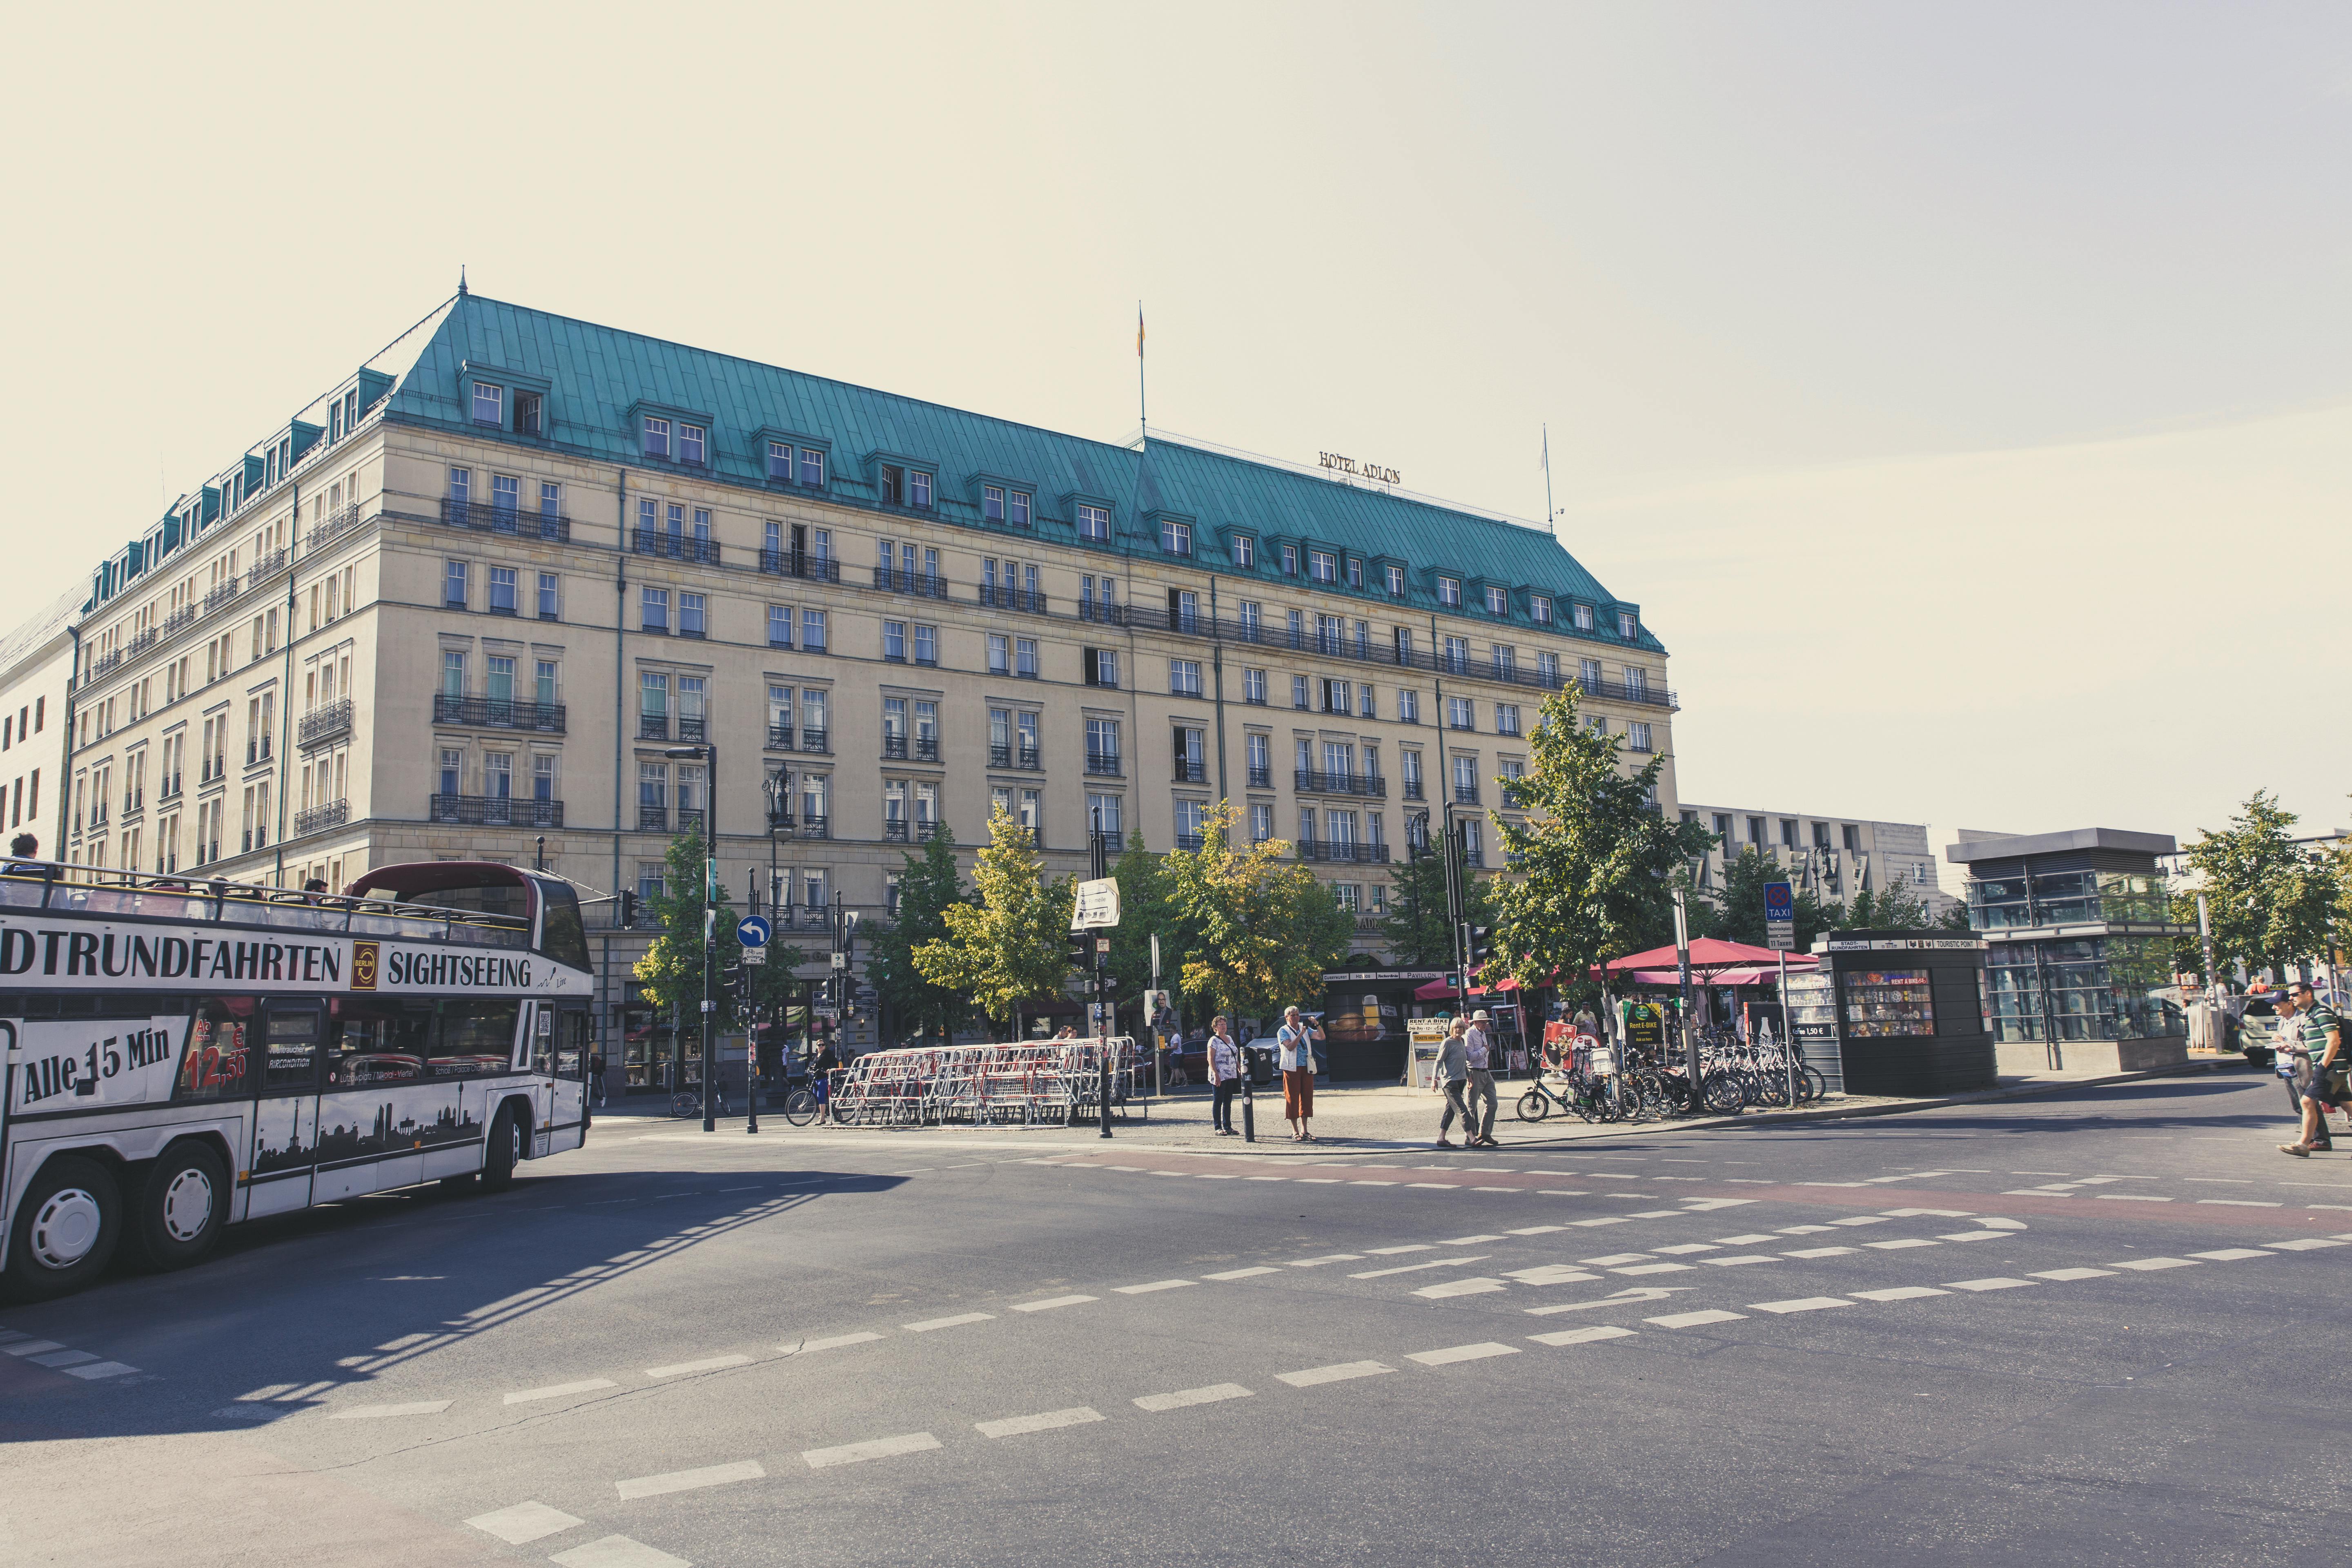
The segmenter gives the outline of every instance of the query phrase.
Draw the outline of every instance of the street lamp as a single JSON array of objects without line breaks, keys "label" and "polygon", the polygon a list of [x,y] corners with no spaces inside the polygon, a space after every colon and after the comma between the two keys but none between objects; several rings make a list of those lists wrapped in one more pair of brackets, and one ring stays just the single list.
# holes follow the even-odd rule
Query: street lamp
[{"label": "street lamp", "polygon": [[[762,786],[768,801],[767,826],[771,850],[768,910],[772,924],[781,922],[782,910],[789,901],[788,890],[778,892],[779,868],[777,845],[779,837],[791,836],[794,827],[788,809],[791,775],[781,767],[768,773]],[[787,1088],[791,1079],[789,1065],[782,1054],[789,1049],[789,1016],[780,1016],[775,1023],[783,1026],[779,1043],[780,1063]],[[778,1012],[782,1015],[786,1010],[780,1005]]]},{"label": "street lamp", "polygon": [[716,1078],[712,948],[717,882],[715,821],[717,748],[711,742],[667,748],[663,754],[672,760],[703,759],[707,762],[706,801],[703,816],[706,858],[706,874],[703,889],[703,995],[701,1004],[703,1131],[715,1131],[715,1081]]}]

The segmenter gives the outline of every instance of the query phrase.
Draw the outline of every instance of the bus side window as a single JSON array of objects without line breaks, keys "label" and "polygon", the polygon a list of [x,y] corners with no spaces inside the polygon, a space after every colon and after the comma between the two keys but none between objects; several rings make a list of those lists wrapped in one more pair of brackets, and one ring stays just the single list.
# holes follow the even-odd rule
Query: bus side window
[{"label": "bus side window", "polygon": [[591,1019],[585,1011],[572,1011],[562,1014],[558,1023],[560,1046],[557,1052],[552,1076],[562,1079],[579,1079],[586,1076],[591,1050]]},{"label": "bus side window", "polygon": [[431,1076],[437,1078],[497,1075],[510,1072],[521,1002],[513,998],[450,998],[440,1002],[440,1035],[432,1053]]},{"label": "bus side window", "polygon": [[175,1101],[213,1101],[240,1098],[248,1090],[249,1031],[256,1014],[256,999],[249,997],[205,998],[195,1006],[173,1096]]},{"label": "bus side window", "polygon": [[321,1016],[315,1005],[291,1008],[279,1005],[271,1006],[267,1020],[268,1038],[267,1058],[263,1070],[264,1093],[314,1092],[317,1087],[317,1058],[321,1029]]},{"label": "bus side window", "polygon": [[424,1076],[425,1054],[433,1037],[433,1004],[428,1001],[342,997],[332,1000],[328,1033],[326,1086],[328,1091],[415,1080]]}]

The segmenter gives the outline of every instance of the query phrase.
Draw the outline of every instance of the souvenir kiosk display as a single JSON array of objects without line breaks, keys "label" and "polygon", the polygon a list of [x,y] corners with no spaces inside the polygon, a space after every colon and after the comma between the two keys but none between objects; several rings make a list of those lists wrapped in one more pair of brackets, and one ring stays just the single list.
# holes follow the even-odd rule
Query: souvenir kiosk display
[{"label": "souvenir kiosk display", "polygon": [[1812,948],[1821,966],[1812,973],[1789,975],[1789,1020],[1804,1062],[1824,1074],[1832,1092],[1911,1096],[1990,1088],[1996,1079],[1995,1055],[1985,1006],[1985,944],[1975,936],[1894,931],[1839,931],[1818,937]]}]

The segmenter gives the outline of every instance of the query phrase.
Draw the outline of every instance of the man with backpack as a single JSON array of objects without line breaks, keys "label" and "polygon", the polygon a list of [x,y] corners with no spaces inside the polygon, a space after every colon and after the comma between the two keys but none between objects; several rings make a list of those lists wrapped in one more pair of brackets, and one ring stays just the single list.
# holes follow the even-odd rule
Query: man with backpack
[{"label": "man with backpack", "polygon": [[2302,1088],[2302,1131],[2298,1142],[2278,1146],[2282,1152],[2305,1159],[2314,1152],[2332,1152],[2332,1141],[2326,1119],[2328,1109],[2352,1105],[2352,1089],[2347,1089],[2344,1070],[2341,1019],[2335,1010],[2319,1001],[2310,982],[2300,981],[2290,986],[2283,1000],[2280,1048],[2303,1056],[2309,1064],[2309,1079]]}]

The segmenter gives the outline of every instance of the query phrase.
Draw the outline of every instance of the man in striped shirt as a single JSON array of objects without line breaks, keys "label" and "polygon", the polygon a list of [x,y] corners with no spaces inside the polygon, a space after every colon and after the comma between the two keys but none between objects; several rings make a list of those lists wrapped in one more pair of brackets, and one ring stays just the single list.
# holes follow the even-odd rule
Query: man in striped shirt
[{"label": "man in striped shirt", "polygon": [[[2329,1106],[2343,1107],[2348,1097],[2334,1089],[2336,1069],[2342,1058],[2342,1024],[2338,1014],[2319,1000],[2309,982],[2298,982],[2290,987],[2286,999],[2291,1011],[2284,1016],[2281,1037],[2283,1047],[2305,1057],[2310,1064],[2310,1079],[2302,1089],[2303,1124],[2299,1142],[2278,1146],[2282,1152],[2306,1159],[2311,1152],[2333,1150],[2326,1118]],[[2289,1029],[2297,1031],[2299,1038],[2288,1036]]]}]

